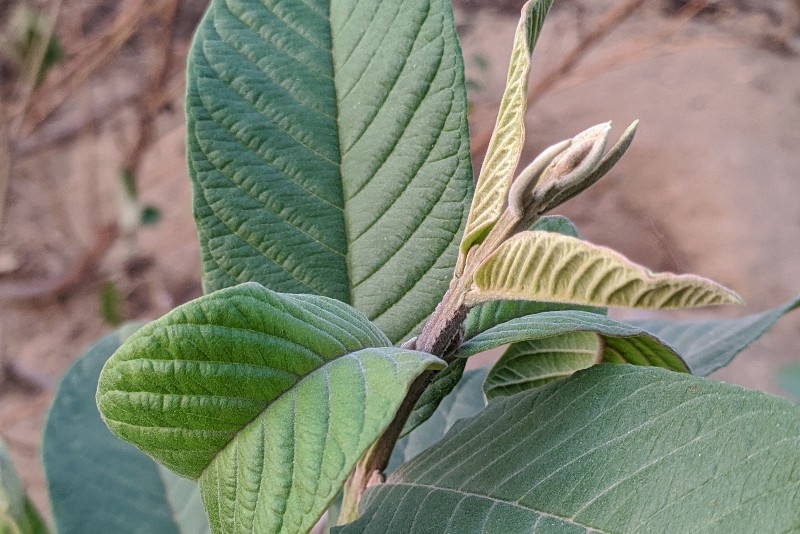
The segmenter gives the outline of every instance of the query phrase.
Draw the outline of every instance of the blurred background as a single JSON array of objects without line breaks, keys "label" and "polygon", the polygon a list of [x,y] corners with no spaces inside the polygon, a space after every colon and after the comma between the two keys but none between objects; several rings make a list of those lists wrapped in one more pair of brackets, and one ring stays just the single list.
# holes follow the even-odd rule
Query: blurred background
[{"label": "blurred background", "polygon": [[[183,71],[191,35],[207,3],[201,0],[0,0],[0,432],[36,505],[47,514],[45,485],[39,462],[39,442],[44,416],[61,374],[90,343],[122,321],[152,319],[201,293],[199,253],[191,214],[191,192],[184,161]],[[683,317],[735,317],[773,307],[800,293],[800,4],[798,0],[556,0],[534,59],[524,162],[533,158],[541,149],[599,122],[614,119],[617,135],[635,118],[642,120],[637,138],[625,158],[606,179],[558,211],[575,221],[588,239],[612,247],[655,270],[701,273],[738,291],[747,302],[743,308],[672,314]],[[474,164],[478,170],[494,122],[521,0],[457,0],[456,19],[467,67]],[[715,378],[782,395],[774,376],[787,363],[800,361],[800,312],[789,316]],[[617,312],[618,318],[650,316],[640,312]]]}]

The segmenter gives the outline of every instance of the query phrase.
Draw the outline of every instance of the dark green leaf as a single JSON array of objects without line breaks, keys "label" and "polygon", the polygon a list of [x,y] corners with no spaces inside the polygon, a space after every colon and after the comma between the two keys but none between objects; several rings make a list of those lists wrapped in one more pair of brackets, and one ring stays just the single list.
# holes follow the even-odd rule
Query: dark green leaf
[{"label": "dark green leaf", "polygon": [[114,436],[103,422],[97,409],[95,393],[101,369],[109,357],[138,326],[128,325],[104,336],[73,364],[64,376],[59,386],[45,424],[42,447],[43,462],[48,485],[54,521],[59,534],[114,533],[202,534],[210,531],[197,485],[162,468],[145,454]]},{"label": "dark green leaf", "polygon": [[474,532],[521,533],[668,533],[797,532],[800,506],[800,411],[789,402],[754,391],[666,370],[622,365],[600,365],[538,389],[494,401],[475,417],[458,422],[440,442],[397,470],[385,484],[371,488],[365,495],[361,518],[339,530],[343,533],[418,533],[457,534]]},{"label": "dark green leaf", "polygon": [[659,320],[631,321],[632,324],[649,332],[673,346],[684,359],[694,375],[705,376],[729,363],[740,352],[765,333],[784,315],[800,306],[800,296],[771,310],[736,319],[704,321],[677,321]]},{"label": "dark green leaf", "polygon": [[472,187],[462,58],[455,34],[449,0],[359,1],[355,0],[262,2],[214,0],[199,28],[190,54],[187,101],[189,166],[194,188],[194,207],[201,246],[206,290],[213,290],[252,280],[278,291],[326,295],[354,305],[378,325],[396,343],[420,327],[447,288],[455,261],[459,234]]}]

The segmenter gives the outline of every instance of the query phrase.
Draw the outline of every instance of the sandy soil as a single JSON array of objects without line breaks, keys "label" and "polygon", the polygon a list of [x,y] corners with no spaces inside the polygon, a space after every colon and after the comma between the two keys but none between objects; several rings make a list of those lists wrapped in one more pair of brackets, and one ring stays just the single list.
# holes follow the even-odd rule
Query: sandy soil
[{"label": "sandy soil", "polygon": [[[584,196],[563,207],[590,240],[611,246],[654,269],[700,273],[738,290],[748,303],[742,309],[701,311],[692,316],[736,316],[774,306],[800,292],[800,201],[800,59],[761,45],[780,25],[766,13],[722,10],[673,27],[667,38],[652,39],[675,21],[658,4],[640,10],[595,47],[573,71],[534,103],[528,113],[529,132],[525,158],[532,158],[539,149],[601,121],[614,119],[618,133],[634,118],[642,120],[638,136],[629,153],[613,173]],[[190,209],[190,191],[184,164],[181,106],[178,102],[158,120],[158,141],[145,158],[140,187],[143,201],[158,206],[164,216],[156,226],[142,229],[134,239],[119,240],[101,262],[95,274],[88,273],[80,285],[58,298],[0,303],[0,359],[29,379],[20,381],[11,374],[0,375],[0,430],[37,505],[46,510],[46,496],[38,453],[43,418],[59,376],[82,350],[110,327],[101,317],[98,292],[103,280],[114,280],[125,294],[125,318],[152,318],[199,293],[199,262]],[[111,123],[20,163],[12,180],[0,240],[0,282],[35,280],[60,273],[92,245],[99,228],[116,217],[114,178],[130,117],[123,113]],[[470,77],[480,88],[472,92],[472,129],[478,135],[490,128],[504,78],[515,18],[505,12],[460,9],[457,15]],[[800,360],[800,314],[788,317],[716,378],[779,394],[772,376],[783,363]],[[554,12],[537,50],[534,83],[558,63],[611,2],[590,3],[576,23],[574,0]],[[98,80],[72,107],[90,109],[102,95],[125,85],[124,64],[113,78]],[[147,261],[129,265],[132,250]]]}]

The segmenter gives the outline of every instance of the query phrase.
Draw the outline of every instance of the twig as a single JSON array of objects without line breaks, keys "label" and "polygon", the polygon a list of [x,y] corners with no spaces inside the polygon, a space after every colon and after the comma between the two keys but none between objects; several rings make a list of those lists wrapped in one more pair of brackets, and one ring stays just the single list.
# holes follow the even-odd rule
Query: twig
[{"label": "twig", "polygon": [[88,45],[81,55],[70,63],[67,68],[47,79],[34,93],[33,99],[38,107],[32,108],[26,119],[25,135],[29,133],[52,114],[65,100],[95,72],[105,65],[130,38],[146,23],[149,16],[164,8],[166,0],[150,4],[145,0],[130,0],[122,11],[101,36]]},{"label": "twig", "polygon": [[112,225],[107,227],[100,232],[93,247],[86,252],[83,257],[64,273],[54,278],[28,282],[6,282],[0,285],[0,301],[20,301],[43,298],[57,298],[64,295],[70,290],[84,280],[89,274],[93,273],[97,265],[114,243],[118,233],[116,227]]}]

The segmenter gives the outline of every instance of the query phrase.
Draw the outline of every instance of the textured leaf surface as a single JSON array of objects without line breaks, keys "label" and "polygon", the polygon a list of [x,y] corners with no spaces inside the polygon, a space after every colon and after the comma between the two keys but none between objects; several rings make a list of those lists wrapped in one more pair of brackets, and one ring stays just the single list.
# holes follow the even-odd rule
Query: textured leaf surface
[{"label": "textured leaf surface", "polygon": [[507,396],[540,386],[569,376],[578,370],[585,369],[601,361],[603,356],[603,345],[602,338],[593,332],[574,332],[572,333],[513,344],[505,351],[492,368],[486,379],[483,389],[488,400],[500,396]]},{"label": "textured leaf surface", "polygon": [[118,435],[129,440],[178,473],[199,480],[203,499],[214,532],[303,532],[312,527],[337,493],[358,459],[388,425],[413,379],[427,368],[441,366],[443,362],[428,354],[391,347],[388,339],[358,311],[336,300],[313,295],[276,294],[257,284],[249,283],[210,294],[180,307],[134,333],[104,366],[98,389],[98,405],[107,424]]},{"label": "textured leaf surface", "polygon": [[505,204],[507,193],[517,168],[525,137],[525,114],[527,106],[527,89],[532,54],[552,0],[530,0],[522,9],[522,15],[516,31],[508,71],[506,86],[498,112],[497,119],[478,180],[465,232],[460,247],[460,253],[465,256],[472,245],[480,242],[499,219]]},{"label": "textured leaf surface", "polygon": [[[545,311],[554,311],[572,309],[581,309],[604,315],[607,311],[602,308],[577,306],[573,305],[522,300],[494,300],[478,305],[470,311],[465,322],[465,339],[468,339],[494,326],[515,318]],[[537,220],[531,228],[531,230],[550,232],[580,238],[580,234],[574,224],[564,216],[546,216]]]},{"label": "textured leaf surface", "polygon": [[362,518],[340,530],[344,533],[405,533],[434,532],[443,534],[472,532],[533,533],[665,533],[798,532],[800,528],[800,477],[798,473],[800,442],[800,411],[789,402],[757,392],[688,375],[657,369],[618,365],[601,365],[536,390],[494,401],[475,417],[458,422],[439,443],[396,471],[387,482],[366,492]]},{"label": "textured leaf surface", "polygon": [[479,267],[474,279],[477,289],[467,296],[475,302],[497,299],[513,299],[536,300],[598,306],[619,306],[660,309],[718,305],[740,302],[739,297],[719,284],[695,275],[679,275],[668,273],[654,273],[634,263],[611,249],[590,244],[575,238],[547,232],[529,231],[515,235],[507,241]]},{"label": "textured leaf surface", "polygon": [[782,316],[800,307],[800,296],[776,308],[757,314],[735,319],[704,321],[678,321],[660,320],[630,321],[635,325],[652,333],[672,346],[681,354],[689,366],[693,374],[705,376],[726,365],[739,353],[769,330]]},{"label": "textured leaf surface", "polygon": [[40,516],[28,498],[13,465],[12,461],[3,441],[0,438],[0,534],[44,534],[48,532]]},{"label": "textured leaf surface", "polygon": [[402,464],[411,459],[435,443],[460,419],[472,416],[486,406],[481,386],[487,374],[488,368],[481,368],[467,371],[463,373],[463,377],[451,391],[438,405],[431,417],[409,434],[397,442],[386,472],[390,473]]},{"label": "textured leaf surface", "polygon": [[680,372],[688,372],[688,368],[673,349],[649,333],[639,328],[615,321],[607,317],[582,311],[559,311],[541,313],[512,320],[492,328],[464,343],[456,353],[458,357],[465,358],[504,344],[525,341],[535,341],[573,333],[586,332],[595,333],[602,337],[602,361],[608,362],[661,367]]},{"label": "textured leaf surface", "polygon": [[113,435],[101,419],[95,400],[95,393],[101,369],[110,356],[137,327],[125,326],[104,336],[74,363],[62,378],[46,421],[43,437],[42,452],[54,521],[59,534],[83,534],[91,532],[182,534],[202,534],[210,532],[197,484],[163,469],[144,453]]},{"label": "textured leaf surface", "polygon": [[194,209],[201,246],[206,290],[214,290],[252,280],[282,292],[321,294],[352,304],[378,324],[394,342],[406,337],[423,322],[446,290],[455,261],[458,237],[472,185],[462,58],[455,34],[450,3],[446,0],[406,0],[388,3],[375,0],[300,1],[214,0],[199,28],[190,55],[187,97],[188,159],[194,190]]}]

